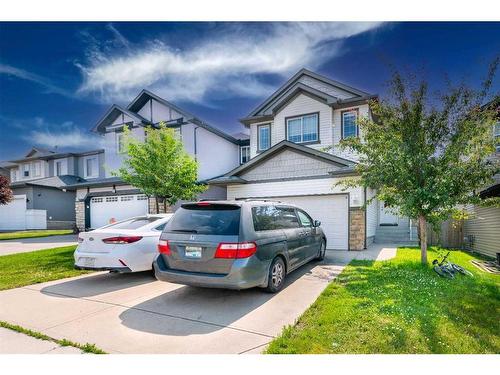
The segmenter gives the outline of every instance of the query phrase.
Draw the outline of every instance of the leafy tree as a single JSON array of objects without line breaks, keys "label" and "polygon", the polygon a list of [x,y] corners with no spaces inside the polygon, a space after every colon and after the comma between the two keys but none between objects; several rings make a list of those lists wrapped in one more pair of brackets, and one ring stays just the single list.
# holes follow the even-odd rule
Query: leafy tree
[{"label": "leafy tree", "polygon": [[[430,98],[426,81],[412,78],[404,78],[396,71],[390,83],[390,99],[381,101],[371,101],[372,119],[360,119],[359,125],[363,139],[350,138],[343,141],[342,147],[349,148],[359,153],[361,162],[356,167],[360,177],[340,184],[346,186],[362,186],[376,189],[376,198],[385,202],[395,209],[400,215],[412,218],[418,221],[422,263],[427,264],[427,222],[435,226],[455,211],[458,204],[479,203],[479,197],[476,191],[492,180],[493,175],[499,171],[499,164],[490,157],[494,152],[493,130],[495,113],[494,106],[481,107],[489,92],[498,63],[498,59],[490,66],[489,75],[478,91],[463,84],[456,87],[449,87],[447,93]],[[497,93],[494,103],[500,101]]]},{"label": "leafy tree", "polygon": [[13,194],[11,188],[10,190],[9,181],[6,176],[0,175],[0,205],[5,205],[9,203],[13,198]]},{"label": "leafy tree", "polygon": [[150,127],[145,128],[146,136],[145,141],[141,142],[132,136],[128,128],[124,130],[124,146],[128,155],[123,166],[113,173],[124,181],[138,188],[147,195],[156,197],[173,205],[179,200],[192,200],[207,188],[197,182],[198,163],[184,150],[182,142],[175,135],[173,130],[166,127],[162,122],[157,130]]}]

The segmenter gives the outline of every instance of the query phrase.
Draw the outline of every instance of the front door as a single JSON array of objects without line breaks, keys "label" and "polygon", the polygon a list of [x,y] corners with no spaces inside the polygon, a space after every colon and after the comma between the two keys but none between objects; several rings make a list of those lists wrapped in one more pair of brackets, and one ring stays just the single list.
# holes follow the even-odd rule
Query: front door
[{"label": "front door", "polygon": [[381,201],[379,207],[379,221],[380,225],[398,225],[398,217],[395,213],[393,209],[388,205],[385,202]]}]

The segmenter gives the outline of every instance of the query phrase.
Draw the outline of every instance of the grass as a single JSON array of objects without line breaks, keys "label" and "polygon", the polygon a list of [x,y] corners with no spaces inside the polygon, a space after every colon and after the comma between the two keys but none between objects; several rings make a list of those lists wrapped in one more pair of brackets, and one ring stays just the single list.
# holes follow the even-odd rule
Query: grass
[{"label": "grass", "polygon": [[14,325],[4,321],[0,321],[0,327],[8,329],[39,339],[53,342],[61,346],[69,346],[77,348],[81,350],[86,353],[99,354],[108,354],[102,350],[98,348],[93,344],[85,343],[87,344],[79,344],[66,339],[59,340],[51,337],[42,333],[38,332],[16,325]]},{"label": "grass", "polygon": [[[474,267],[469,261],[476,257],[460,251],[453,251],[449,257],[452,262],[459,264],[473,272],[474,277],[458,275],[452,280],[441,278],[428,266],[422,266],[419,261],[419,249],[400,247],[394,260],[380,262],[366,261],[352,261],[335,281],[331,283],[314,303],[298,320],[294,326],[286,327],[280,336],[270,343],[266,353],[468,353],[500,353],[500,276],[485,273]],[[436,258],[436,249],[432,248],[429,254],[430,261]]]},{"label": "grass", "polygon": [[64,235],[73,233],[73,230],[34,230],[30,231],[26,231],[4,232],[0,233],[0,240],[20,239],[27,238],[44,237],[58,235]]},{"label": "grass", "polygon": [[29,252],[0,256],[0,290],[8,289],[65,278],[76,276],[90,272],[88,271],[74,270],[74,262],[73,253],[76,249],[76,245]]}]

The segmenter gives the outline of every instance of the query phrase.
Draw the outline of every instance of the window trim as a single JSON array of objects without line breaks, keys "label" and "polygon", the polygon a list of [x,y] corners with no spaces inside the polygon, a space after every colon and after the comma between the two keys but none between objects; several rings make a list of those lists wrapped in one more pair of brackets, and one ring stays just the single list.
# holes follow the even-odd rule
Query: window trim
[{"label": "window trim", "polygon": [[359,108],[352,108],[350,109],[341,111],[341,141],[342,139],[346,139],[344,136],[344,114],[346,113],[355,112],[356,114],[356,136],[354,137],[359,137],[359,126],[358,122],[359,116]]},{"label": "window trim", "polygon": [[[22,173],[23,171],[23,178],[27,178],[31,177],[31,168],[29,163],[25,163],[24,165],[23,163]],[[26,176],[26,172],[28,172],[28,173]]]},{"label": "window trim", "polygon": [[[260,153],[265,151],[271,148],[272,141],[271,132],[271,123],[264,123],[266,124],[261,124],[257,125],[257,146],[256,144],[257,153]],[[268,148],[264,149],[260,149],[260,128],[262,127],[268,127],[269,129],[269,144]]]},{"label": "window trim", "polygon": [[[250,159],[250,146],[248,145],[244,145],[240,146],[240,165],[242,165],[249,161]],[[249,150],[248,151],[248,160],[245,162],[244,163],[242,159],[243,155],[243,149]]]},{"label": "window trim", "polygon": [[[296,144],[308,145],[309,144],[316,144],[321,143],[320,138],[320,112],[319,111],[297,115],[285,117],[285,140],[292,142]],[[310,141],[294,142],[289,140],[288,137],[288,121],[291,120],[299,118],[304,119],[302,118],[307,116],[311,116],[312,115],[316,115],[317,117],[317,140]],[[301,135],[302,139],[303,137],[303,132]],[[302,128],[303,126],[303,120],[302,121]]]}]

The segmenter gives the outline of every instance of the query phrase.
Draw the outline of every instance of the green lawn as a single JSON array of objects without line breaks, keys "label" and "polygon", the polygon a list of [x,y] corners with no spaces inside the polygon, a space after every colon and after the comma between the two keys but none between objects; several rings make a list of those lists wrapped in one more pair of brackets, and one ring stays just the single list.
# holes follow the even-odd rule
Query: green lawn
[{"label": "green lawn", "polygon": [[0,290],[10,289],[27,285],[76,276],[81,274],[88,273],[88,271],[80,271],[73,268],[74,264],[73,253],[77,245],[73,246],[61,247],[31,252],[0,256]]},{"label": "green lawn", "polygon": [[[453,279],[441,279],[430,267],[424,267],[419,263],[419,249],[399,248],[395,259],[383,262],[353,261],[336,280],[332,282],[315,302],[298,320],[294,326],[285,328],[281,335],[270,343],[267,353],[500,353],[500,277],[480,271],[471,264],[472,255],[459,251],[452,251],[450,260],[465,267],[474,273],[474,278],[458,275]],[[429,255],[430,262],[437,256],[433,249]]]},{"label": "green lawn", "polygon": [[58,235],[64,235],[73,233],[73,230],[33,230],[29,231],[24,231],[6,232],[0,233],[0,240],[18,239],[27,238],[44,237]]}]

